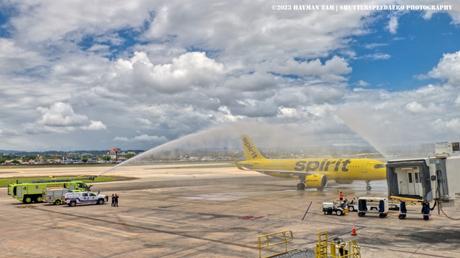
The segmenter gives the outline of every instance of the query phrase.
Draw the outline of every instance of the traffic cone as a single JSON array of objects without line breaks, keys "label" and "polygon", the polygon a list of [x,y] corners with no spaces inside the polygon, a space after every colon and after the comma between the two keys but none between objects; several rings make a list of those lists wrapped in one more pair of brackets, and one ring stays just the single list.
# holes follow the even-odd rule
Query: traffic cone
[{"label": "traffic cone", "polygon": [[353,225],[351,233],[352,236],[357,236],[357,230],[355,226],[356,225]]}]

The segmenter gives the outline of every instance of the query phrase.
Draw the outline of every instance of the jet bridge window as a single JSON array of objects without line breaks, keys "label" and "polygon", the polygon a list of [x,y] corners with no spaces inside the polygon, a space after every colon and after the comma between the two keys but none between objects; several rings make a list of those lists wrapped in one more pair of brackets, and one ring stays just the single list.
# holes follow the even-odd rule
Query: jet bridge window
[{"label": "jet bridge window", "polygon": [[381,168],[385,168],[385,165],[383,164],[378,164],[374,165],[374,168],[377,169]]}]

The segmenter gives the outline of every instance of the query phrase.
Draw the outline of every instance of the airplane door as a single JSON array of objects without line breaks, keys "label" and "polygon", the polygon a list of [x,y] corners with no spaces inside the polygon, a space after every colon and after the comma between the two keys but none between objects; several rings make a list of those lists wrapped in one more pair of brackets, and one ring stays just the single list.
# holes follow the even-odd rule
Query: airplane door
[{"label": "airplane door", "polygon": [[406,169],[404,169],[398,168],[396,171],[397,175],[399,190],[400,194],[409,194],[409,187],[408,180],[409,182],[408,173]]},{"label": "airplane door", "polygon": [[419,174],[417,171],[415,174],[414,172],[414,183],[415,193],[416,195],[420,195],[421,193],[419,179],[420,179]]},{"label": "airplane door", "polygon": [[422,184],[420,176],[420,173],[417,171],[418,172],[414,173],[414,179],[415,189],[416,195],[420,196],[423,195]]},{"label": "airplane door", "polygon": [[409,172],[408,175],[408,194],[412,195],[416,195],[415,179],[415,175],[416,173]]},{"label": "airplane door", "polygon": [[414,167],[408,174],[409,194],[418,196],[421,195],[422,191],[422,188],[420,178],[419,167]]},{"label": "airplane door", "polygon": [[419,167],[412,167],[410,168],[401,168],[397,170],[397,174],[399,187],[399,190],[401,194],[417,196],[420,196],[422,193],[422,187],[420,179]]}]

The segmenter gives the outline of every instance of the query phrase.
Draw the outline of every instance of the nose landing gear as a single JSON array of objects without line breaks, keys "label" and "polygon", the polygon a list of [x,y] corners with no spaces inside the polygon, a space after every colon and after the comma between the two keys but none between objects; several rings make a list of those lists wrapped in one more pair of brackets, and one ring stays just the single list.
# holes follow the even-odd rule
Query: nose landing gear
[{"label": "nose landing gear", "polygon": [[298,191],[303,190],[301,191],[305,190],[305,183],[298,183],[297,186],[297,190],[300,190]]}]

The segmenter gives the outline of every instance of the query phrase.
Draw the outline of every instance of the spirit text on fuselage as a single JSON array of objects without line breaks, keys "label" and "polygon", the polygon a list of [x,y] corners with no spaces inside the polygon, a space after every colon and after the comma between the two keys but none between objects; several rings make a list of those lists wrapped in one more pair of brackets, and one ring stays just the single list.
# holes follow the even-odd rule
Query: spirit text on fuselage
[{"label": "spirit text on fuselage", "polygon": [[352,162],[348,159],[344,160],[341,159],[335,160],[322,159],[324,160],[321,160],[299,161],[295,163],[295,168],[293,168],[297,171],[325,171],[325,172],[330,170],[330,168],[334,170],[335,171],[340,171],[338,170],[345,172],[349,171],[348,165]]}]

